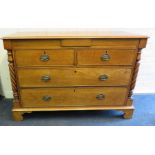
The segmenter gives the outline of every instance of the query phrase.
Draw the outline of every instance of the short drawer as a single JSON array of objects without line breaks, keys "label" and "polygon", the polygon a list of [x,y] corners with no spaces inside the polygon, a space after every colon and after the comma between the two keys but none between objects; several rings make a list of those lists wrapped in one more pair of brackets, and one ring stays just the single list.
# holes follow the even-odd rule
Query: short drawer
[{"label": "short drawer", "polygon": [[20,91],[21,97],[22,106],[25,107],[42,107],[71,106],[117,106],[124,105],[127,95],[127,88],[121,87],[110,87],[112,88],[105,87],[99,88],[93,87],[95,88],[52,88],[46,89],[48,88],[32,89],[23,89]]},{"label": "short drawer", "polygon": [[117,50],[107,49],[109,50],[101,49],[80,49],[78,50],[77,51],[77,59],[78,65],[133,65],[135,62],[136,57],[137,53],[136,50],[120,50],[122,49]]},{"label": "short drawer", "polygon": [[69,65],[73,65],[74,63],[74,50],[68,49],[54,49],[52,50],[16,50],[15,53],[16,65],[19,66],[56,66]]},{"label": "short drawer", "polygon": [[62,40],[61,41],[61,46],[66,46],[71,47],[69,46],[74,47],[82,47],[83,46],[84,47],[91,46],[92,42],[91,39],[64,39]]},{"label": "short drawer", "polygon": [[125,38],[127,39],[121,38],[116,38],[118,39],[114,38],[113,39],[111,38],[104,39],[100,38],[102,39],[93,39],[92,42],[92,46],[97,47],[95,46],[101,47],[113,49],[136,49],[138,48],[139,40],[140,39],[131,39],[127,38],[129,39]]},{"label": "short drawer", "polygon": [[101,68],[54,68],[49,68],[43,69],[39,68],[29,69],[28,68],[22,69],[18,69],[18,75],[19,83],[20,87],[50,87],[55,86],[53,87],[70,86],[126,86],[129,84],[131,76],[132,69],[129,67],[103,67]]},{"label": "short drawer", "polygon": [[103,38],[105,39],[101,38],[95,39],[96,38],[75,39],[71,38],[73,39],[62,39],[61,42],[61,46],[72,47],[70,46],[75,47],[81,47],[79,46],[88,47],[101,47],[115,49],[136,49],[138,48],[139,40],[140,39],[128,39],[130,38],[126,39],[122,38],[123,39],[115,38]]}]

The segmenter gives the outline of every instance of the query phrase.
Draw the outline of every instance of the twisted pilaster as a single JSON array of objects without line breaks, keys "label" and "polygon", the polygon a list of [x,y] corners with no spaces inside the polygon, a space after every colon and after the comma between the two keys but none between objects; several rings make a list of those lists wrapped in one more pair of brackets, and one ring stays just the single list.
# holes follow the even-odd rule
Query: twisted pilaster
[{"label": "twisted pilaster", "polygon": [[133,90],[135,87],[137,77],[139,69],[141,56],[141,51],[139,48],[139,51],[138,51],[135,65],[133,74],[131,83],[130,87],[129,98],[133,95]]},{"label": "twisted pilaster", "polygon": [[16,79],[16,75],[14,63],[13,55],[11,50],[8,50],[8,57],[9,67],[11,80],[13,93],[14,98],[14,102],[17,103],[19,103],[19,99],[18,90]]}]

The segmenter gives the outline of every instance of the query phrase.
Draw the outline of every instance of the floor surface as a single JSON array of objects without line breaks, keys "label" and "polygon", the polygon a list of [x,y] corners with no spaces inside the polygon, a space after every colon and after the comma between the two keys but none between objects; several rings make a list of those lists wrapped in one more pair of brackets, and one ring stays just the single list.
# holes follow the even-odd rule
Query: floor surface
[{"label": "floor surface", "polygon": [[154,126],[155,124],[155,94],[145,94],[141,95],[139,94],[133,96],[134,100],[135,111],[132,119],[123,119],[122,116],[122,112],[116,111],[78,111],[56,112],[34,112],[30,114],[24,114],[24,121],[18,122],[13,121],[11,115],[12,100],[1,99],[0,102],[0,126]]}]

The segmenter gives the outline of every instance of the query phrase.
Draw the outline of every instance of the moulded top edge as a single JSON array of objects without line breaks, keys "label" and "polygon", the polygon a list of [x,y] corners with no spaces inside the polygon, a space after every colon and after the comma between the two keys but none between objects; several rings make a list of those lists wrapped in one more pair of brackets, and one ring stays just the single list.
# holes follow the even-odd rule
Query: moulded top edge
[{"label": "moulded top edge", "polygon": [[9,35],[2,37],[2,39],[67,39],[72,38],[70,39],[77,38],[81,39],[88,38],[134,38],[148,38],[148,36],[136,34],[126,32],[114,31],[63,31],[65,32],[59,31],[55,31],[51,32],[20,32]]}]

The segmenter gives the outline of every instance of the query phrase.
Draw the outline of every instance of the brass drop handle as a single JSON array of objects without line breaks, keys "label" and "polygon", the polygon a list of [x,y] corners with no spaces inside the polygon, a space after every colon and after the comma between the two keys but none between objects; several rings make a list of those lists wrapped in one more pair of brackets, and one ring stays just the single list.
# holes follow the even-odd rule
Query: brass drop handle
[{"label": "brass drop handle", "polygon": [[53,98],[50,96],[43,96],[42,99],[44,101],[49,101]]},{"label": "brass drop handle", "polygon": [[100,94],[96,96],[96,99],[101,100],[105,99],[105,95],[101,94]]},{"label": "brass drop handle", "polygon": [[102,55],[101,58],[102,61],[109,61],[110,59],[110,55],[106,53],[107,54]]},{"label": "brass drop handle", "polygon": [[49,60],[49,56],[46,54],[44,54],[40,56],[40,60],[44,62],[45,62]]},{"label": "brass drop handle", "polygon": [[101,75],[100,77],[99,75],[99,80],[104,81],[108,80],[108,76],[106,75]]},{"label": "brass drop handle", "polygon": [[46,75],[45,75],[41,77],[41,80],[45,82],[49,81],[51,79],[50,76]]}]

